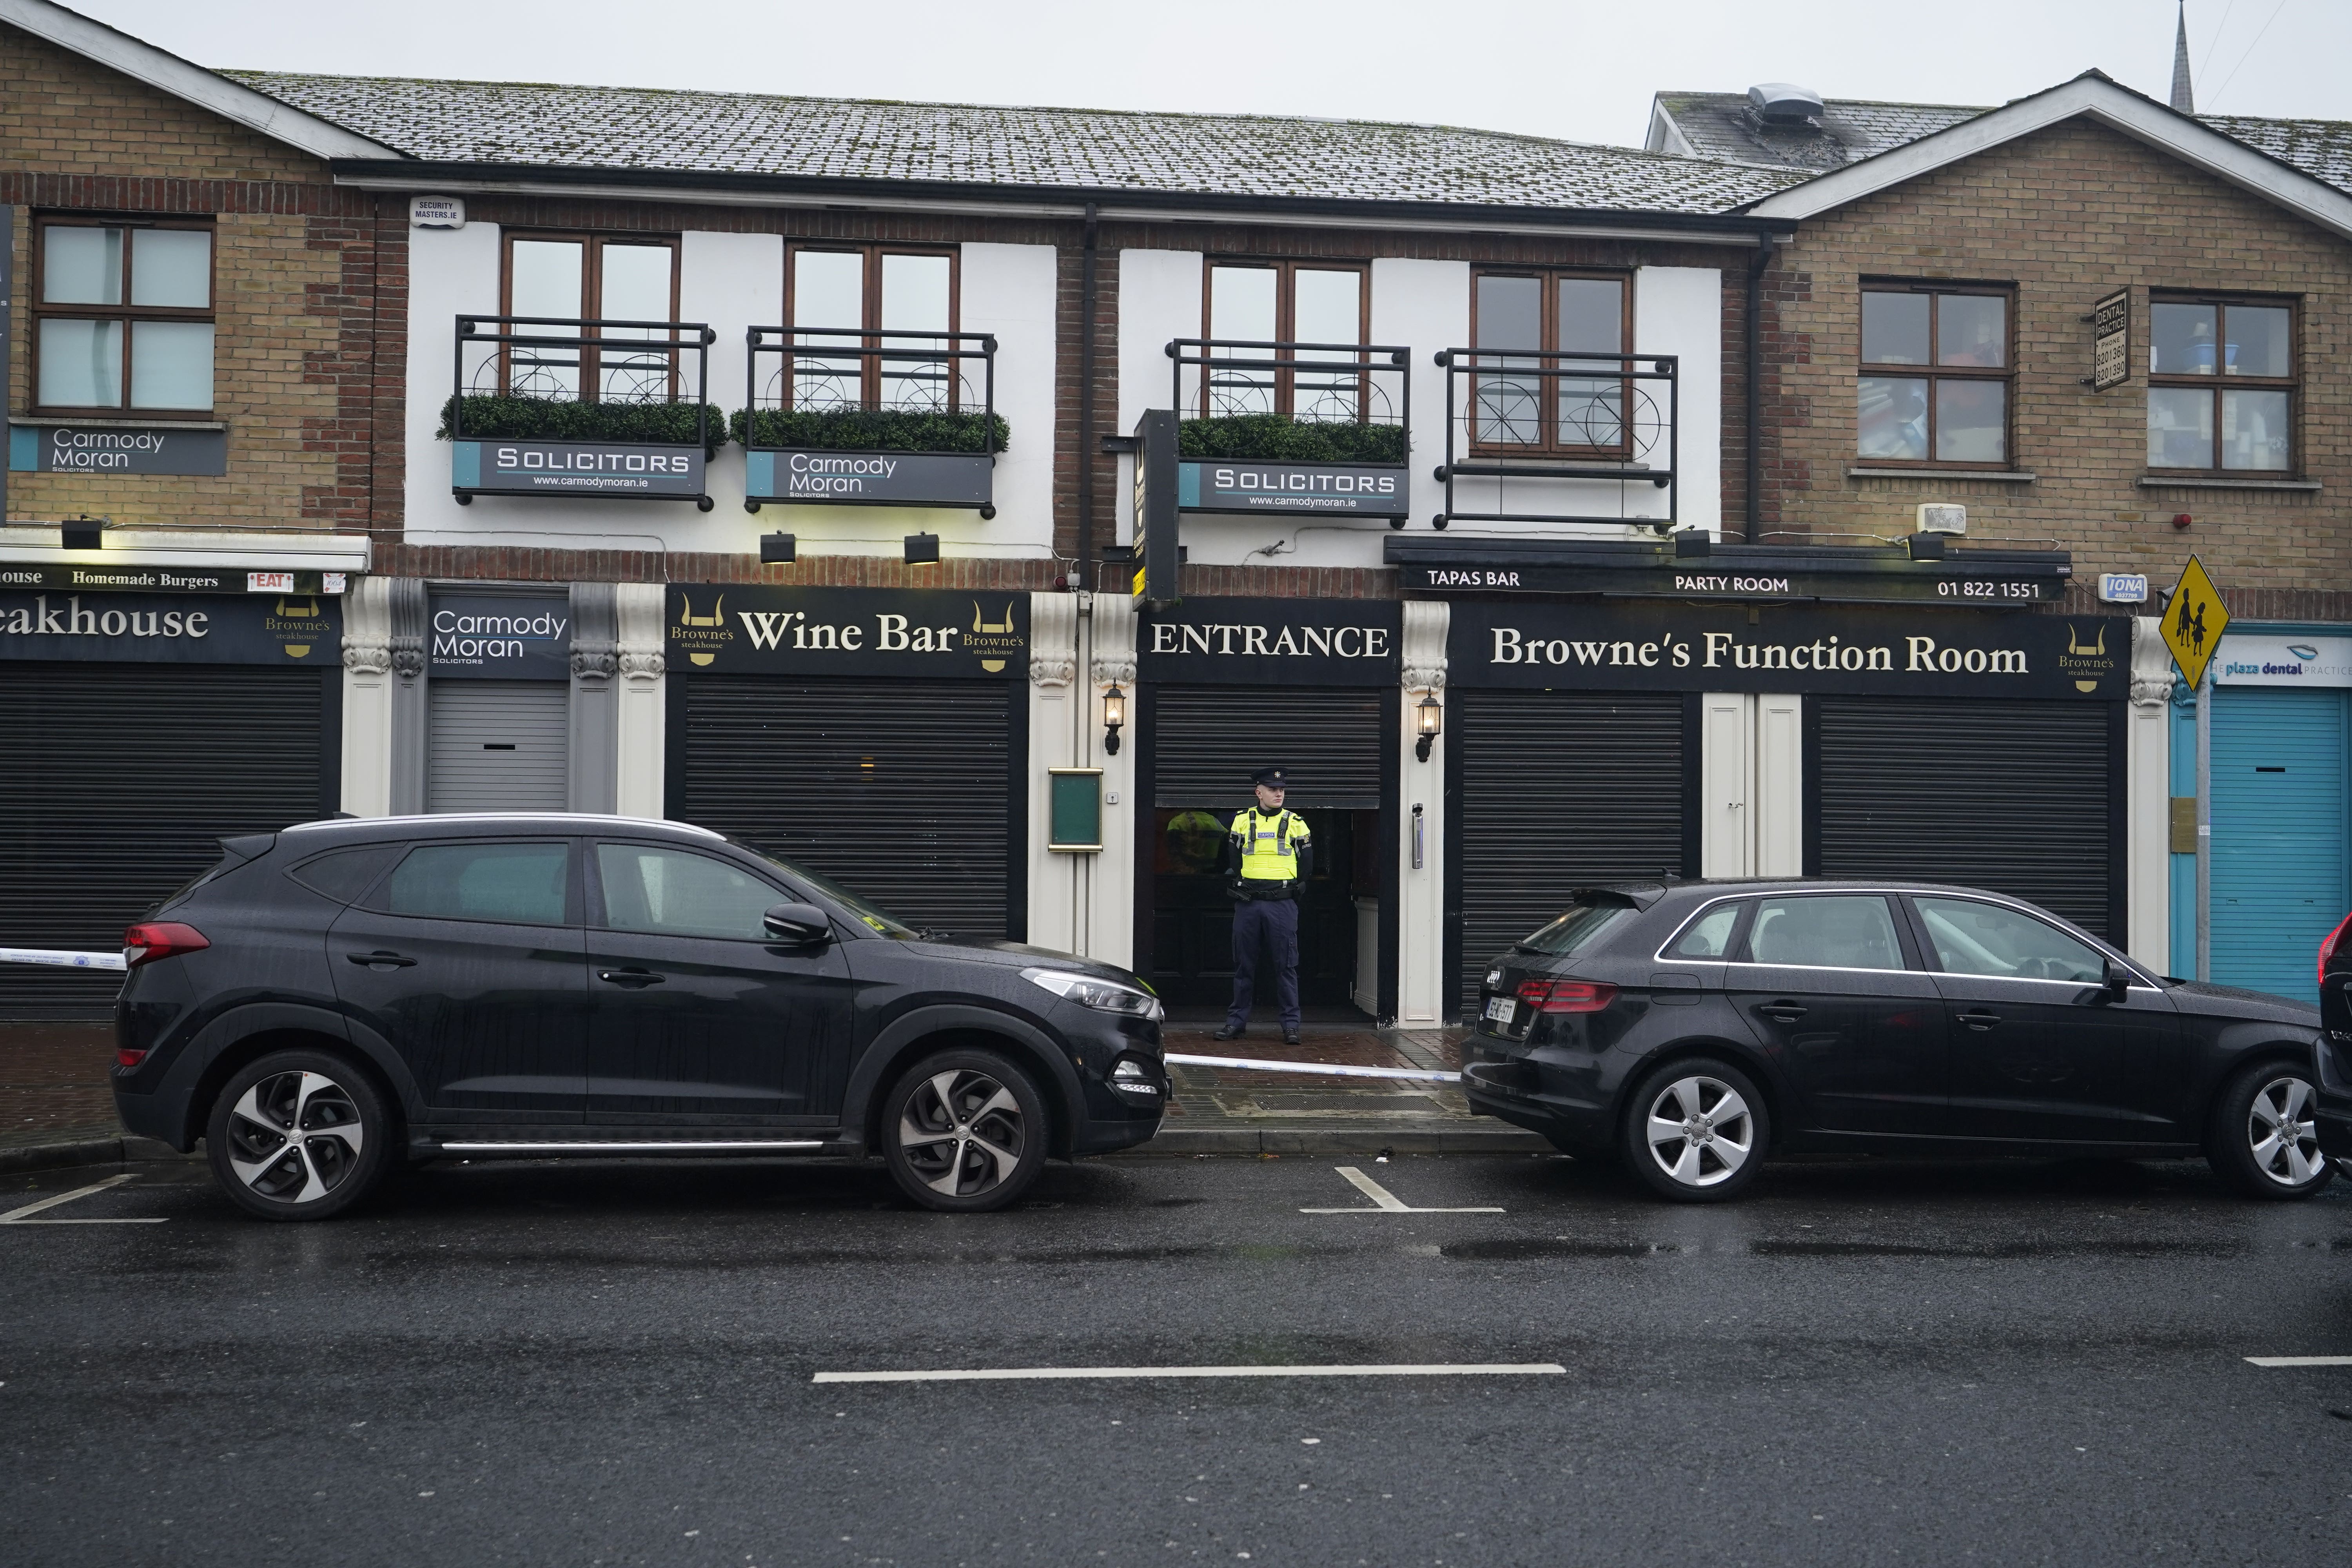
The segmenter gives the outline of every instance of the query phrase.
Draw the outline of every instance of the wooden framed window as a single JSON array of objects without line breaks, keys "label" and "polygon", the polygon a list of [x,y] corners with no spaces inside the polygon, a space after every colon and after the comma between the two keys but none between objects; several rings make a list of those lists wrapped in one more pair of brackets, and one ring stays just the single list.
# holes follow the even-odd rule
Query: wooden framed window
[{"label": "wooden framed window", "polygon": [[2011,290],[2004,286],[1953,285],[1865,280],[1862,290],[1860,364],[1857,385],[1857,457],[1876,465],[2005,469],[2011,466],[2010,416],[2012,401]]},{"label": "wooden framed window", "polygon": [[2299,385],[2295,306],[2292,301],[2156,292],[2150,300],[2147,459],[2149,468],[2212,475],[2290,474],[2298,459],[2294,437]]},{"label": "wooden framed window", "polygon": [[947,335],[960,331],[960,254],[953,248],[839,245],[807,241],[788,247],[783,319],[792,331],[781,390],[785,406],[807,410],[854,409],[951,413],[966,400],[955,360],[923,360],[922,352],[953,347]]},{"label": "wooden framed window", "polygon": [[[1213,258],[1204,271],[1204,337],[1236,347],[1210,350],[1203,357],[1270,361],[1274,363],[1202,365],[1199,412],[1208,417],[1271,413],[1310,422],[1356,422],[1368,416],[1367,355],[1356,347],[1370,341],[1370,272],[1365,264]],[[1318,349],[1273,350],[1276,342],[1320,344]]]},{"label": "wooden framed window", "polygon": [[35,406],[45,413],[106,416],[125,414],[184,418],[207,416],[215,406],[214,227],[204,220],[115,220],[58,216],[37,217],[34,237],[33,323]]},{"label": "wooden framed window", "polygon": [[[1633,454],[1627,411],[1633,400],[1632,383],[1612,373],[1625,369],[1633,333],[1633,280],[1627,274],[1493,268],[1474,273],[1471,329],[1477,370],[1501,373],[1474,376],[1470,416],[1472,449],[1486,453],[1623,460]],[[1556,374],[1510,374],[1514,372],[1559,372]]]},{"label": "wooden framed window", "polygon": [[[501,355],[500,384],[508,395],[569,401],[670,402],[681,395],[677,353],[632,353],[623,345],[633,340],[675,342],[677,313],[677,241],[675,237],[511,231],[503,236],[502,314],[539,319],[542,325],[515,324],[512,335],[599,340],[585,346],[566,342],[509,344]],[[636,325],[589,327],[593,321],[630,322]]]}]

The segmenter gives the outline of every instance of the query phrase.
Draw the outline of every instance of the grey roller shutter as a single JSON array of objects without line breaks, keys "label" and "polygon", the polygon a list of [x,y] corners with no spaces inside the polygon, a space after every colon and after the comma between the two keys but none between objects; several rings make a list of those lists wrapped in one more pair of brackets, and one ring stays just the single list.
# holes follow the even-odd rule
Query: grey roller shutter
[{"label": "grey roller shutter", "polygon": [[1249,775],[1263,766],[1281,766],[1290,777],[1294,808],[1369,810],[1381,807],[1381,752],[1386,731],[1384,689],[1213,688],[1155,687],[1151,693],[1154,802],[1159,806],[1237,809],[1249,801]]},{"label": "grey roller shutter", "polygon": [[2099,935],[2110,935],[2114,868],[2123,851],[2111,825],[2118,761],[2113,754],[2109,704],[1824,697],[1808,699],[1814,740],[1806,785],[1813,830],[1808,869],[1827,877],[1926,879],[1984,888],[2035,902]]},{"label": "grey roller shutter", "polygon": [[1009,684],[688,675],[672,683],[674,745],[669,816],[725,832],[834,880],[913,925],[970,937],[1002,938],[1008,934],[1013,752],[1011,704],[1026,692]]},{"label": "grey roller shutter", "polygon": [[[0,795],[0,946],[119,952],[124,926],[220,859],[217,837],[270,831],[325,815],[331,737],[320,670],[256,666],[11,662],[0,667],[0,736],[5,736],[10,763]],[[0,964],[0,1016],[68,1017],[105,1014],[121,984],[120,973]]]},{"label": "grey roller shutter", "polygon": [[1460,1005],[1476,997],[1485,963],[1553,919],[1580,884],[1683,876],[1686,853],[1684,698],[1678,695],[1456,689],[1450,695],[1448,722],[1460,774],[1451,826],[1449,879],[1458,889]]},{"label": "grey roller shutter", "polygon": [[563,811],[567,806],[568,686],[555,681],[507,681],[453,679],[432,681],[428,685],[429,745],[427,810],[436,813],[497,811]]}]

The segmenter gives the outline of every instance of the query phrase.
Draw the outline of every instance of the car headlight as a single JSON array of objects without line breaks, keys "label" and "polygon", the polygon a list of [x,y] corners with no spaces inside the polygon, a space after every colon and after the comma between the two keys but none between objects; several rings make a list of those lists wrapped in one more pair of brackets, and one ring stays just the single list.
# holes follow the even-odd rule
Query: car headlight
[{"label": "car headlight", "polygon": [[1156,1021],[1165,1016],[1160,999],[1145,990],[1088,975],[1061,971],[1032,968],[1023,971],[1023,978],[1066,999],[1098,1011]]}]

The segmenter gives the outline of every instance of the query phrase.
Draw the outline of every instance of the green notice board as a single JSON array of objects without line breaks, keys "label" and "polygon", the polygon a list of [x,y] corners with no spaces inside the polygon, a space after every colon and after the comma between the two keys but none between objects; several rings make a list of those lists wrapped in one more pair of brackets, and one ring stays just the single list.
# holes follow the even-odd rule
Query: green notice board
[{"label": "green notice board", "polygon": [[1102,805],[1100,768],[1049,769],[1049,851],[1076,853],[1099,852],[1103,847],[1101,840]]}]

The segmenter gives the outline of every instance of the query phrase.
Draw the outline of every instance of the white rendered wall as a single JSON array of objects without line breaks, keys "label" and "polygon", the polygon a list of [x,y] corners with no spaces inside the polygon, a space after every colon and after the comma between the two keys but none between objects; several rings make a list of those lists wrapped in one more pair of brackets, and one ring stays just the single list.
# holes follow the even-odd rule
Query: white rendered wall
[{"label": "white rendered wall", "polygon": [[[1115,428],[1099,431],[1103,435],[1130,436],[1140,415],[1148,409],[1171,407],[1173,367],[1164,350],[1171,340],[1201,336],[1203,329],[1203,258],[1202,252],[1129,249],[1119,252],[1118,300],[1118,403]],[[1134,538],[1131,457],[1118,458],[1114,542],[1128,543]],[[1209,561],[1193,537],[1192,518],[1184,522],[1184,542],[1195,561]]]},{"label": "white rendered wall", "polygon": [[1644,267],[1636,272],[1634,353],[1675,354],[1679,359],[1679,465],[1683,474],[1678,519],[1680,526],[1721,530],[1722,273],[1713,268]]},{"label": "white rendered wall", "polygon": [[[679,320],[707,323],[718,336],[709,352],[709,400],[730,414],[745,405],[746,330],[752,325],[776,325],[782,321],[783,240],[773,235],[688,231],[680,237]],[[713,513],[702,514],[687,506],[671,525],[702,541],[690,549],[756,553],[758,533],[777,527],[743,511],[744,466],[741,447],[730,442],[708,466],[707,491],[718,502]]]}]

